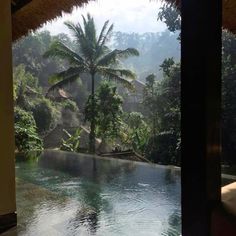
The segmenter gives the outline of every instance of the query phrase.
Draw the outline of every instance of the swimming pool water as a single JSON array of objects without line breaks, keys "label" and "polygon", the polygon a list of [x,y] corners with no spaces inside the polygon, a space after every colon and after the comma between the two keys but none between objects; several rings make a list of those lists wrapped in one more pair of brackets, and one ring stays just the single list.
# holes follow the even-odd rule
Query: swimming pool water
[{"label": "swimming pool water", "polygon": [[173,167],[165,167],[129,161],[93,157],[83,154],[76,154],[54,151],[46,151],[38,158],[34,158],[27,161],[16,161],[17,200],[18,226],[18,235],[27,236],[55,235],[72,236],[76,235],[123,236],[150,236],[154,235],[161,236],[163,235],[174,236],[180,235],[181,218],[180,201],[180,171]]}]

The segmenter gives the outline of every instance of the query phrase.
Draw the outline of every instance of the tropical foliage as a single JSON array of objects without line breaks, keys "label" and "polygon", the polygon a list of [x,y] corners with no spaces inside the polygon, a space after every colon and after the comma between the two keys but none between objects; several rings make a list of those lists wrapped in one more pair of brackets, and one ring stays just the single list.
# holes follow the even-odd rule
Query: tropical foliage
[{"label": "tropical foliage", "polygon": [[166,25],[169,31],[173,32],[178,31],[181,29],[181,18],[179,9],[177,9],[175,5],[170,3],[165,3],[160,9],[159,13],[158,14],[158,20],[159,20],[163,21]]},{"label": "tropical foliage", "polygon": [[125,147],[130,148],[139,153],[143,155],[145,154],[146,146],[150,137],[150,127],[146,122],[144,116],[139,112],[132,112],[124,115],[124,120],[123,129],[121,129],[121,139],[122,143]]},{"label": "tropical foliage", "polygon": [[20,152],[28,152],[34,150],[42,150],[42,141],[38,135],[36,129],[36,124],[32,114],[25,111],[18,107],[16,108],[15,109],[15,141],[16,149]]},{"label": "tropical foliage", "polygon": [[[228,164],[236,164],[235,154],[236,150],[236,123],[235,119],[236,113],[236,60],[235,54],[236,50],[236,39],[235,35],[231,33],[224,29],[222,32],[222,154],[223,156],[222,161]],[[159,14],[159,19],[165,22],[168,28],[172,31],[179,30],[180,28],[180,11],[170,4],[163,5],[164,6]]]},{"label": "tropical foliage", "polygon": [[227,31],[223,31],[222,39],[223,43],[222,58],[222,123],[223,127],[222,128],[222,145],[223,161],[230,164],[236,164],[235,151],[236,153],[236,122],[235,118],[236,114],[236,58],[235,54],[236,50],[236,36]]},{"label": "tropical foliage", "polygon": [[123,100],[121,96],[117,92],[117,88],[111,83],[107,81],[101,82],[101,84],[95,94],[94,99],[94,106],[92,103],[92,96],[90,96],[86,105],[85,110],[85,120],[88,121],[95,120],[96,132],[96,136],[102,139],[103,142],[111,141],[116,138],[119,134],[120,127],[122,120],[122,106]]},{"label": "tropical foliage", "polygon": [[27,110],[30,109],[31,104],[30,103],[31,100],[27,98],[30,95],[36,96],[41,93],[41,90],[38,85],[38,79],[29,72],[26,71],[25,65],[21,64],[14,68],[13,73],[13,90],[15,105],[25,109]]},{"label": "tropical foliage", "polygon": [[[57,57],[68,61],[70,68],[59,73],[55,74],[53,78],[56,83],[49,89],[52,90],[72,82],[76,80],[82,72],[90,74],[91,82],[91,98],[92,112],[93,112],[95,104],[94,100],[96,75],[99,75],[107,79],[111,79],[122,83],[130,87],[130,82],[125,78],[131,79],[135,79],[135,74],[130,70],[117,67],[119,65],[120,59],[126,58],[132,55],[138,56],[139,54],[137,50],[133,48],[128,48],[124,50],[110,50],[106,44],[110,40],[113,28],[113,24],[109,26],[109,21],[105,22],[99,35],[97,36],[94,20],[88,13],[87,20],[83,15],[83,28],[79,23],[75,24],[71,22],[66,22],[65,24],[72,33],[76,42],[78,47],[76,51],[69,47],[61,41],[55,41],[51,46],[49,50],[45,53],[45,57]],[[90,151],[95,152],[95,119],[90,119]]]},{"label": "tropical foliage", "polygon": [[[90,126],[90,151],[94,151],[94,141],[96,136],[105,141],[121,146],[123,150],[132,149],[157,163],[179,165],[181,144],[180,133],[180,71],[179,56],[180,43],[175,39],[179,36],[180,24],[180,11],[170,4],[163,4],[157,18],[165,22],[169,30],[161,33],[146,33],[142,34],[119,32],[113,32],[113,25],[106,20],[99,33],[96,29],[94,19],[89,15],[82,18],[82,24],[65,23],[72,35],[61,34],[53,36],[47,31],[34,33],[20,40],[13,45],[13,67],[14,90],[16,147],[18,151],[28,151],[34,149],[42,149],[42,139],[58,125],[64,125],[79,127],[84,120],[86,120],[85,126]],[[222,36],[223,47],[222,53],[222,139],[223,161],[230,164],[236,163],[235,155],[236,149],[236,56],[236,36],[224,30]],[[136,77],[131,68],[137,72],[138,79],[145,82],[143,93],[137,104],[143,109],[130,108],[131,112],[127,114],[122,111],[123,102],[127,103],[127,99],[132,93],[115,83],[110,83],[112,79],[130,88],[130,82]],[[61,149],[71,151],[78,151],[80,142],[80,130],[73,134],[68,134],[68,138],[62,142]],[[72,100],[62,98],[49,100],[45,95],[50,86],[49,93],[53,94],[57,88],[62,87]],[[139,55],[140,50],[140,57],[129,57]]]},{"label": "tropical foliage", "polygon": [[68,138],[66,140],[62,139],[62,143],[60,147],[60,150],[74,152],[79,152],[80,144],[80,139],[81,129],[79,128],[73,133],[75,134],[71,134],[67,131],[65,129],[63,130],[65,134],[66,134]]},{"label": "tropical foliage", "polygon": [[[179,122],[180,118],[179,105],[180,70],[179,64],[174,62],[179,60],[179,44],[176,40],[177,33],[172,35],[167,31],[160,33],[131,34],[120,32],[113,33],[113,26],[106,20],[99,34],[95,27],[95,23],[92,17],[89,15],[82,18],[82,24],[65,23],[72,34],[72,37],[62,34],[53,37],[49,32],[39,32],[22,39],[13,46],[14,62],[14,90],[15,104],[25,113],[34,118],[34,130],[37,136],[43,138],[58,125],[64,128],[67,137],[58,148],[69,151],[79,151],[80,141],[80,128],[73,134],[68,133],[65,127],[79,127],[85,119],[84,127],[90,126],[90,151],[94,151],[94,138],[98,137],[105,143],[115,146],[120,146],[121,150],[131,149],[155,162],[166,164],[179,164],[180,138]],[[139,94],[139,110],[132,106],[130,113],[124,113],[122,109],[123,104],[130,95],[137,92],[136,90],[128,91],[124,86],[131,88],[131,82],[136,76],[131,70],[125,68],[134,68],[138,71],[139,79],[143,81],[146,79],[143,95]],[[58,88],[71,98],[57,98]],[[133,55],[140,55],[135,48],[142,52],[141,57],[129,57]],[[175,60],[171,58],[164,60],[165,56],[173,56]],[[44,96],[47,89],[50,96]],[[174,52],[168,48],[176,48]],[[121,82],[120,86],[115,82]]]},{"label": "tropical foliage", "polygon": [[29,72],[26,71],[26,67],[22,64],[14,68],[13,72],[14,92],[14,97],[15,105],[26,111],[30,112],[33,116],[36,123],[37,128],[37,132],[44,134],[51,130],[55,125],[58,119],[59,115],[58,107],[49,100],[50,99],[45,98],[42,92],[42,87],[40,87],[38,82],[38,78],[34,76]]},{"label": "tropical foliage", "polygon": [[166,164],[172,164],[179,165],[180,163],[180,102],[180,64],[174,62],[173,59],[170,58],[165,60],[161,66],[163,73],[163,79],[159,81],[155,81],[155,77],[151,75],[146,78],[147,82],[144,91],[144,104],[147,111],[147,117],[152,131],[148,142],[146,148],[146,156],[155,162]]},{"label": "tropical foliage", "polygon": [[43,53],[47,50],[49,45],[55,40],[59,40],[66,41],[68,45],[72,44],[72,43],[69,37],[65,34],[59,34],[55,36],[50,35],[50,32],[45,31],[34,33],[14,43],[12,48],[13,54],[13,66],[16,67],[22,64],[25,66],[26,71],[39,79],[39,85],[44,87],[48,85],[48,79],[49,75],[56,71],[63,70],[67,66],[62,60],[58,59],[59,60],[46,59],[42,57]]},{"label": "tropical foliage", "polygon": [[30,110],[32,111],[34,117],[39,133],[44,134],[48,132],[50,130],[54,128],[57,122],[57,119],[59,119],[59,112],[57,109],[50,100],[43,97],[44,98],[36,99],[34,103]]}]

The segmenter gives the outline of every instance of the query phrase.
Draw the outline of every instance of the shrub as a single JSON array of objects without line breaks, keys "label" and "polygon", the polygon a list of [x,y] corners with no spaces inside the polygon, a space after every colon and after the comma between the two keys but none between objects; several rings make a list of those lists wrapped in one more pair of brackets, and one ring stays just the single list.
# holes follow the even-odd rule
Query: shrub
[{"label": "shrub", "polygon": [[50,130],[56,122],[57,118],[57,112],[52,103],[49,99],[44,98],[42,99],[38,99],[35,104],[32,108],[31,111],[32,109],[33,114],[39,133],[44,133]]},{"label": "shrub", "polygon": [[18,151],[23,152],[27,152],[33,150],[42,150],[43,146],[42,140],[39,137],[36,130],[36,124],[34,119],[31,113],[27,112],[22,109],[18,107],[19,108],[15,108],[15,144]]},{"label": "shrub", "polygon": [[68,100],[64,101],[62,105],[64,109],[71,110],[69,111],[75,112],[79,112],[79,110],[76,103],[74,101],[67,99]]},{"label": "shrub", "polygon": [[169,132],[162,132],[157,135],[150,137],[148,144],[146,147],[146,151],[145,156],[156,163],[167,165],[167,164],[178,165],[180,164],[180,151],[178,145],[178,138],[174,132],[173,132],[167,131]]},{"label": "shrub", "polygon": [[66,140],[62,139],[62,144],[60,148],[60,150],[74,152],[79,152],[80,138],[81,129],[79,128],[78,128],[73,135],[72,135],[65,130],[63,130],[68,137],[68,139]]},{"label": "shrub", "polygon": [[131,148],[137,152],[141,153],[139,154],[144,154],[145,149],[149,139],[150,133],[150,128],[145,121],[143,116],[141,113],[137,112],[131,112],[130,114],[126,113],[124,116],[124,124],[123,131],[121,134],[121,138],[122,144],[126,146],[127,147]]}]

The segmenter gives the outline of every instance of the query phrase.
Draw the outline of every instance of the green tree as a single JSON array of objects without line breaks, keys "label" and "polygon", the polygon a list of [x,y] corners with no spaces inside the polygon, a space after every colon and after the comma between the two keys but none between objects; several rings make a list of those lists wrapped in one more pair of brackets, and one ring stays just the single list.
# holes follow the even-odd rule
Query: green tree
[{"label": "green tree", "polygon": [[104,143],[108,141],[111,141],[118,136],[120,128],[121,120],[122,112],[123,114],[122,108],[123,98],[119,95],[118,95],[116,87],[109,82],[104,80],[99,87],[94,97],[94,101],[92,101],[92,96],[90,96],[86,105],[85,112],[85,120],[91,122],[94,118],[96,129],[96,136],[100,137]]},{"label": "green tree", "polygon": [[158,104],[157,97],[158,90],[157,89],[158,84],[156,80],[155,81],[156,76],[153,74],[151,74],[146,77],[146,82],[145,87],[143,93],[143,102],[144,108],[148,117],[150,124],[151,124],[152,134],[154,137],[157,133],[158,127],[158,122],[157,124],[158,118],[158,110],[159,108],[157,104]]},{"label": "green tree", "polygon": [[147,123],[146,123],[143,115],[139,112],[132,112],[128,114],[125,114],[125,118],[124,119],[125,125],[123,126],[122,135],[122,143],[126,146],[130,148],[130,147],[137,152],[141,154],[144,154],[149,138],[150,134],[150,128]]},{"label": "green tree", "polygon": [[159,91],[160,89],[160,96],[159,98],[161,103],[160,106],[161,110],[159,114],[159,125],[161,130],[172,130],[175,132],[180,132],[180,86],[181,80],[180,67],[180,63],[176,63],[171,59],[166,59],[161,66],[163,70],[164,75],[164,79],[161,81]]},{"label": "green tree", "polygon": [[181,30],[181,17],[180,10],[176,7],[175,3],[165,3],[160,9],[159,13],[158,14],[158,18],[156,19],[163,21],[166,25],[169,31],[173,32]]},{"label": "green tree", "polygon": [[30,73],[35,77],[39,78],[39,84],[42,86],[48,86],[48,79],[49,75],[53,73],[54,71],[61,70],[65,69],[67,65],[64,61],[60,60],[45,59],[42,55],[43,55],[52,41],[59,39],[65,41],[66,39],[67,44],[72,44],[70,38],[65,36],[64,34],[60,34],[56,36],[51,36],[49,31],[43,31],[41,32],[33,33],[26,37],[24,37],[20,40],[14,43],[12,48],[13,54],[13,62],[14,68],[22,64],[25,66],[25,70]]},{"label": "green tree", "polygon": [[[57,83],[52,86],[50,90],[63,86],[77,79],[82,72],[90,73],[91,83],[91,96],[92,114],[94,111],[95,103],[94,98],[95,90],[95,86],[94,86],[96,75],[100,75],[105,78],[115,80],[121,82],[130,87],[130,82],[126,78],[135,79],[135,74],[131,71],[126,69],[118,68],[117,66],[122,58],[126,58],[132,55],[138,56],[139,54],[137,50],[133,48],[128,48],[124,50],[118,50],[116,49],[111,51],[107,46],[107,42],[110,40],[113,28],[113,24],[109,26],[109,21],[105,22],[98,37],[97,35],[94,20],[88,13],[87,18],[83,17],[83,27],[79,24],[74,24],[71,22],[66,22],[65,24],[71,31],[77,43],[78,47],[77,52],[67,46],[62,41],[56,41],[51,45],[49,49],[45,54],[46,57],[58,57],[67,60],[70,64],[69,69],[56,74],[54,78],[57,78]],[[95,118],[95,117],[90,120],[90,152],[95,152]]]},{"label": "green tree", "polygon": [[165,59],[161,66],[163,73],[163,77],[164,77],[161,81],[157,82],[154,80],[153,75],[147,77],[147,80],[144,92],[144,103],[149,112],[147,115],[151,125],[153,132],[150,138],[146,148],[146,155],[151,159],[156,162],[164,164],[180,164],[180,64],[173,61],[173,59]]},{"label": "green tree", "polygon": [[57,114],[59,113],[58,109],[49,99],[45,98],[42,92],[42,88],[38,84],[38,79],[30,73],[26,71],[25,65],[21,64],[14,68],[13,70],[14,96],[15,106],[19,107],[24,110],[28,112],[32,112],[32,114],[36,123],[37,131],[42,134],[48,131],[55,125],[59,115]]},{"label": "green tree", "polygon": [[55,127],[59,114],[58,115],[59,111],[57,109],[50,100],[43,97],[39,98],[37,98],[33,103],[30,110],[31,110],[35,120],[38,131],[41,135],[46,133],[48,132]]},{"label": "green tree", "polygon": [[38,79],[35,77],[30,73],[26,71],[25,65],[21,64],[19,65],[13,69],[13,79],[14,91],[13,89],[15,105],[27,110],[29,110],[30,104],[30,100],[26,97],[30,94],[38,94],[42,91],[38,85]]}]

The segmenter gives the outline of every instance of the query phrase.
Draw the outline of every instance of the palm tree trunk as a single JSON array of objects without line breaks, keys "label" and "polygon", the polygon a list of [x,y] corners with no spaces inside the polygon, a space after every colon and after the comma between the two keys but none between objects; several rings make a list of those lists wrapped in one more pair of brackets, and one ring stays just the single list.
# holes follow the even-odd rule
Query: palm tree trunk
[{"label": "palm tree trunk", "polygon": [[95,78],[95,74],[93,73],[91,73],[92,87],[91,87],[92,103],[92,114],[93,112],[92,116],[93,118],[91,120],[90,126],[89,143],[89,148],[91,153],[95,153],[95,119],[94,115],[95,116],[94,112],[95,108],[95,102],[94,98],[95,92],[94,82]]}]

